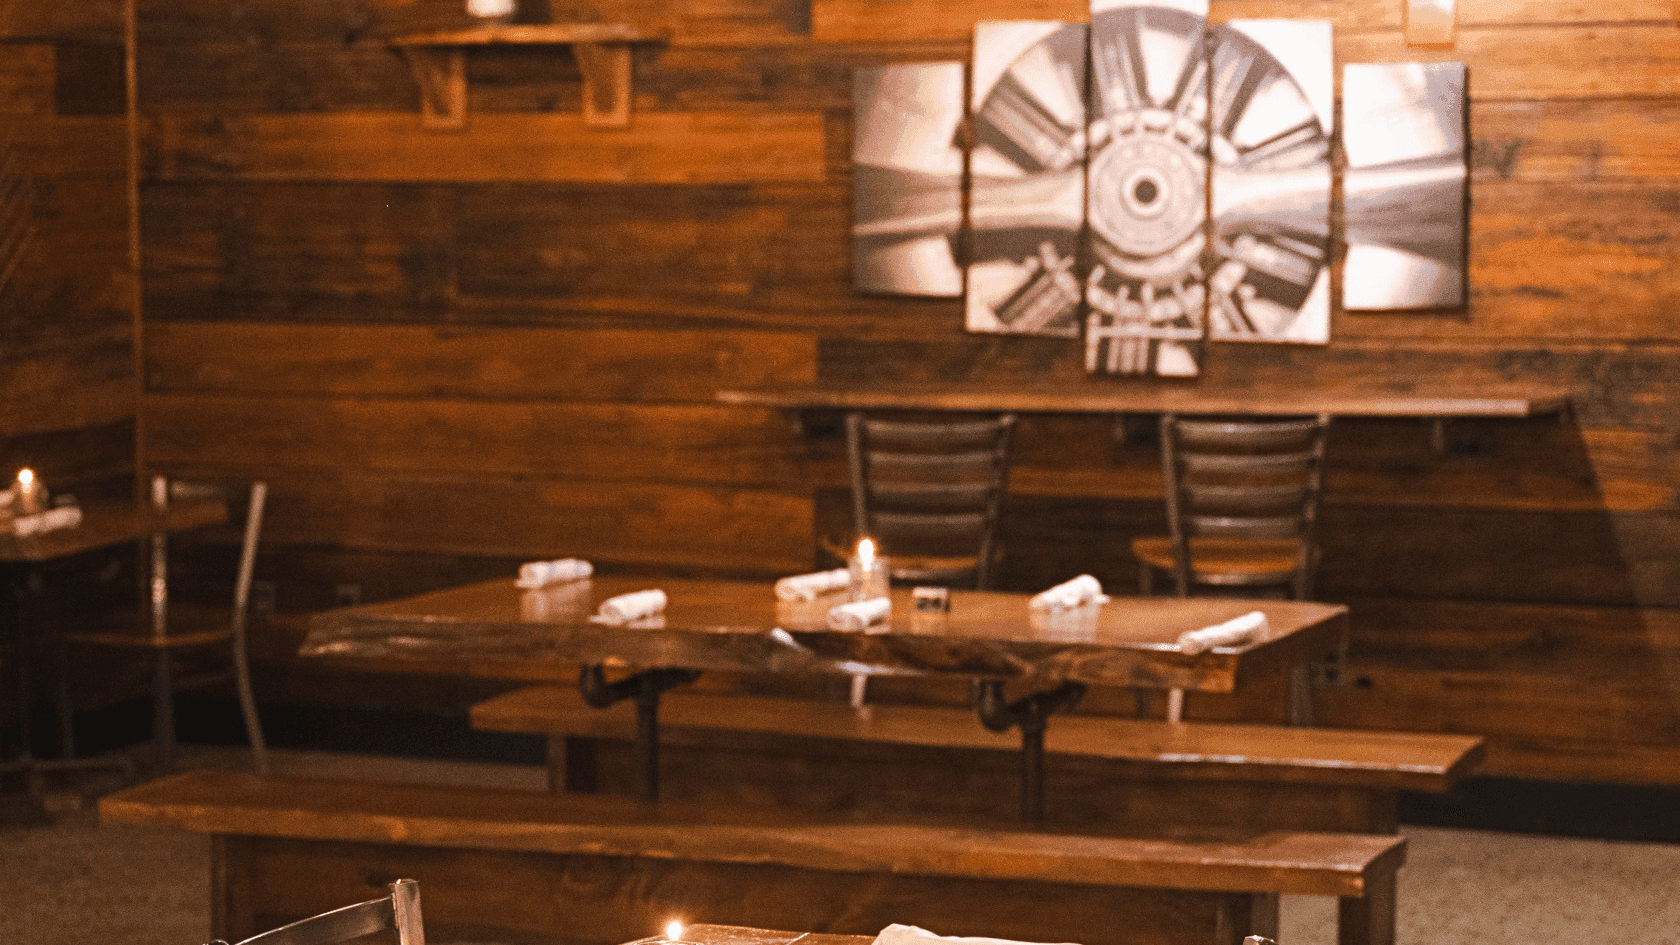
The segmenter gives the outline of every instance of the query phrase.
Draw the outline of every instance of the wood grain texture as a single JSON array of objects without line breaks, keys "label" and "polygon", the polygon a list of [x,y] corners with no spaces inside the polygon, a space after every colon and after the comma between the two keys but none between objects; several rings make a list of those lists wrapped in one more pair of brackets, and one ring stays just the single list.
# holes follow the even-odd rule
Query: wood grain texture
[{"label": "wood grain texture", "polygon": [[[1336,650],[1344,634],[1345,610],[1336,606],[1284,601],[1129,598],[1097,609],[1054,615],[1033,611],[1025,594],[952,590],[950,613],[925,614],[914,611],[907,588],[890,591],[897,617],[862,633],[830,625],[831,601],[779,602],[769,582],[667,579],[656,584],[670,599],[660,618],[646,625],[606,626],[589,618],[605,600],[650,587],[647,578],[605,576],[524,594],[507,578],[319,614],[300,656],[387,659],[447,657],[534,665],[584,663],[805,674],[842,674],[859,665],[881,675],[984,677],[1052,688],[1065,681],[1233,692],[1250,680],[1276,678]],[[1180,635],[1257,610],[1268,617],[1267,629],[1250,641],[1193,654],[1177,646]]]},{"label": "wood grain texture", "polygon": [[604,129],[587,126],[581,116],[566,114],[512,115],[472,114],[465,134],[440,135],[422,128],[417,115],[362,112],[325,115],[163,115],[147,120],[146,177],[161,181],[236,179],[311,182],[336,181],[471,181],[701,183],[822,180],[825,174],[825,130],[821,115],[742,115],[727,113],[640,113],[630,129]]},{"label": "wood grain texture", "polygon": [[[1154,765],[1164,777],[1347,784],[1393,790],[1444,791],[1475,766],[1481,752],[1475,738],[1253,726],[1175,725],[1156,721],[1085,715],[1060,715],[1049,722],[1045,748],[1052,754]],[[683,739],[689,733],[757,733],[811,739],[983,749],[1012,753],[1019,750],[1017,734],[989,732],[968,709],[869,704],[862,713],[841,702],[667,693],[661,704],[662,739]],[[473,706],[471,718],[476,729],[635,740],[635,712],[628,702],[605,710],[588,707],[574,688],[530,687]]]},{"label": "wood grain texture", "polygon": [[795,455],[778,445],[786,426],[774,411],[741,411],[706,405],[494,401],[478,402],[447,399],[296,398],[148,395],[145,409],[156,425],[150,444],[151,458],[162,464],[200,463],[237,468],[358,468],[366,471],[457,478],[561,477],[580,483],[651,482],[773,487],[799,476]]},{"label": "wood grain texture", "polygon": [[710,402],[718,389],[752,379],[765,383],[815,376],[815,340],[808,334],[645,329],[473,328],[361,325],[334,326],[269,323],[170,322],[152,319],[146,329],[147,380],[150,391],[253,395],[480,398],[494,400],[558,398],[627,402]]},{"label": "wood grain texture", "polygon": [[627,798],[389,783],[370,790],[366,783],[256,778],[248,775],[200,771],[181,774],[101,798],[99,815],[108,822],[162,825],[206,833],[564,853],[671,860],[1098,886],[1130,886],[1159,889],[1359,896],[1370,879],[1390,875],[1404,861],[1404,839],[1343,834],[1263,833],[1252,837],[1202,843],[993,830],[910,823],[821,823],[799,813],[674,803],[651,805]]},{"label": "wood grain texture", "polygon": [[[251,890],[252,932],[378,893],[366,891],[377,877],[413,876],[423,888],[440,890],[425,899],[428,936],[464,941],[487,940],[528,945],[616,945],[663,927],[672,917],[705,918],[870,936],[894,921],[904,920],[955,933],[1009,935],[1021,940],[1056,929],[1055,937],[1118,945],[1157,943],[1237,945],[1258,917],[1253,895],[1069,888],[1033,883],[972,883],[905,876],[884,884],[880,877],[762,867],[651,861],[634,862],[598,857],[246,837],[237,848],[238,887]],[[1129,922],[1116,926],[1111,916],[1125,914]],[[219,930],[236,939],[243,930]]]}]

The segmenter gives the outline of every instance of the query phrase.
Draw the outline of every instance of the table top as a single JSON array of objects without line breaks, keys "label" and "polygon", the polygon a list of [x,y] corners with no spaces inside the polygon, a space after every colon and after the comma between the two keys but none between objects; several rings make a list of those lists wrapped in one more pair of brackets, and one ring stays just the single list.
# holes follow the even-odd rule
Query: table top
[{"label": "table top", "polygon": [[[827,610],[843,598],[832,595],[797,604],[776,600],[771,582],[600,577],[524,592],[509,578],[317,614],[300,653],[306,656],[540,664],[605,662],[609,665],[747,671],[969,676],[1052,685],[1061,681],[1229,692],[1251,676],[1276,675],[1333,651],[1345,633],[1345,606],[1270,600],[1123,598],[1054,615],[1031,610],[1029,594],[952,591],[950,613],[916,612],[908,589],[894,589],[892,619],[867,631],[839,631],[826,626]],[[1253,611],[1266,612],[1270,629],[1258,642],[1191,655],[1178,650],[1177,636]],[[629,626],[608,626],[588,621],[606,598],[651,588],[663,589],[670,600],[662,620]]]},{"label": "table top", "polygon": [[227,520],[227,507],[222,501],[211,499],[174,500],[162,512],[143,502],[89,502],[82,504],[82,521],[76,526],[21,537],[9,532],[0,532],[0,562],[19,563],[39,563],[79,553],[136,541],[157,533],[185,530],[222,523]]},{"label": "table top", "polygon": [[1374,387],[1370,389],[1220,390],[1204,387],[1070,383],[1056,386],[991,388],[957,385],[904,386],[887,389],[845,385],[781,386],[719,391],[716,399],[726,404],[804,409],[841,409],[973,411],[1007,411],[1033,413],[1169,413],[1271,416],[1328,414],[1349,417],[1527,417],[1561,412],[1569,406],[1570,392],[1563,388],[1508,385],[1488,385],[1416,390],[1404,387]]},{"label": "table top", "polygon": [[655,936],[640,940],[629,945],[796,945],[869,945],[873,940],[872,936],[825,933],[807,933],[721,925],[699,924],[683,928],[679,939],[675,941],[663,935]]}]

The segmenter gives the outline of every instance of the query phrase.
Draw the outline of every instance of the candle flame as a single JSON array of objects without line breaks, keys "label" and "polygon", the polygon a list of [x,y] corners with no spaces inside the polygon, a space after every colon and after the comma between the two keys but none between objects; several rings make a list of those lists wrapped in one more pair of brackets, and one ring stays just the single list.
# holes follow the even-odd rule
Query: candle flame
[{"label": "candle flame", "polygon": [[875,546],[872,540],[868,538],[864,538],[859,542],[857,552],[860,563],[866,568],[871,565],[875,556]]},{"label": "candle flame", "polygon": [[31,469],[25,468],[19,471],[17,475],[17,480],[18,484],[27,489],[33,485],[35,475]]},{"label": "candle flame", "polygon": [[679,941],[684,928],[682,922],[674,920],[667,924],[665,931],[666,938],[671,941]]}]

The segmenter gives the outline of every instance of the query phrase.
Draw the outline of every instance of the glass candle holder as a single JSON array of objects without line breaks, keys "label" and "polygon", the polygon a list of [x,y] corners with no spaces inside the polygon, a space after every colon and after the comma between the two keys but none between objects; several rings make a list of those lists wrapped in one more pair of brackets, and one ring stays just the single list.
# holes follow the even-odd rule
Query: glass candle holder
[{"label": "glass candle holder", "polygon": [[887,561],[878,555],[871,539],[863,539],[848,562],[849,580],[849,600],[856,601],[888,596],[889,576]]}]

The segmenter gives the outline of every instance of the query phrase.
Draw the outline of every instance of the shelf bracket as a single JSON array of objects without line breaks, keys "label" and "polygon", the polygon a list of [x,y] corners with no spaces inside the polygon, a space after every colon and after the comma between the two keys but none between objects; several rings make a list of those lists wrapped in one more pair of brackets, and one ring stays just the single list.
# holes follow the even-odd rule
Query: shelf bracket
[{"label": "shelf bracket", "polygon": [[466,126],[467,90],[464,48],[399,47],[420,89],[420,113],[422,127],[433,130],[460,130]]}]

